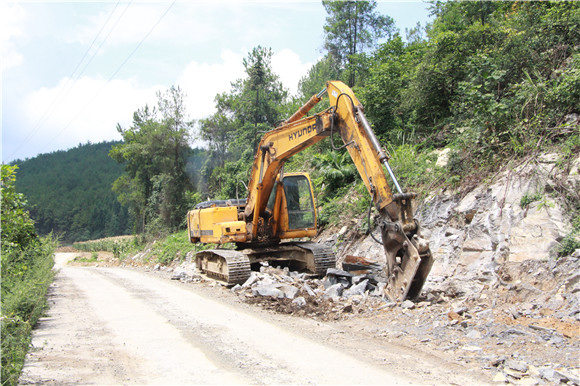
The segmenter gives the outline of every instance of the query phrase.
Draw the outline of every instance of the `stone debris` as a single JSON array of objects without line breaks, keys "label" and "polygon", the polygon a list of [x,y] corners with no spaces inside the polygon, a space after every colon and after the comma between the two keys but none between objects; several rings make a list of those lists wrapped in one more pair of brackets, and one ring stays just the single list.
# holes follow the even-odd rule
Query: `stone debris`
[{"label": "stone debris", "polygon": [[306,301],[304,297],[301,296],[296,298],[291,302],[294,304],[298,307],[301,308],[305,306],[306,306]]}]

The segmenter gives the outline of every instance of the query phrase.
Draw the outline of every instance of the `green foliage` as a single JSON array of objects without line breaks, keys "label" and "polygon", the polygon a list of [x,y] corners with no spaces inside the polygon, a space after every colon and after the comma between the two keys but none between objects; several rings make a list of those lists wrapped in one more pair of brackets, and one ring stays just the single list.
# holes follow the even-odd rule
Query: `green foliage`
[{"label": "green foliage", "polygon": [[113,253],[114,257],[118,259],[123,259],[130,255],[138,252],[143,245],[139,238],[134,236],[121,236],[117,237],[114,237],[88,241],[84,242],[77,242],[73,244],[73,247],[78,250],[88,252],[101,252],[101,251]]},{"label": "green foliage", "polygon": [[125,165],[125,173],[114,182],[113,189],[117,194],[120,202],[128,207],[135,220],[135,229],[138,234],[147,230],[154,233],[177,229],[182,226],[184,214],[187,210],[185,194],[191,187],[190,181],[186,173],[186,166],[190,152],[189,143],[193,122],[187,120],[184,101],[184,95],[180,88],[172,87],[164,93],[158,93],[158,107],[150,109],[147,105],[134,113],[133,124],[130,128],[124,129],[118,125],[117,129],[125,141],[113,147],[109,154],[114,160]]},{"label": "green foliage", "polygon": [[39,238],[34,230],[33,222],[24,207],[26,202],[22,194],[16,193],[15,186],[15,166],[1,165],[1,196],[2,201],[1,224],[2,231],[1,256],[1,275],[2,279],[1,296],[1,360],[2,364],[1,375],[1,383],[9,385],[16,384],[29,346],[31,330],[46,309],[46,294],[53,277],[52,267],[54,263],[52,257],[56,243],[51,237]]},{"label": "green foliage", "polygon": [[[415,191],[420,194],[423,189],[427,194],[430,186],[437,184],[444,175],[444,170],[435,165],[436,160],[436,156],[427,152],[421,152],[418,145],[406,144],[391,148],[390,152],[391,158],[389,163],[401,186],[408,191]],[[396,191],[393,185],[390,190]]]},{"label": "green foliage", "polygon": [[94,263],[98,261],[98,253],[96,252],[92,252],[91,257],[89,258],[78,256],[73,259],[73,261],[77,262],[86,263]]},{"label": "green foliage", "polygon": [[[317,94],[326,87],[326,82],[330,80],[339,80],[341,74],[340,65],[335,57],[330,54],[328,54],[319,60],[311,67],[306,75],[302,77],[298,85],[299,95],[301,102],[299,106],[307,100],[313,95]],[[323,103],[319,103],[312,112],[318,112],[327,107],[329,107]]]},{"label": "green foliage", "polygon": [[413,39],[405,43],[396,35],[373,52],[367,77],[357,92],[366,109],[368,117],[381,139],[397,144],[427,140],[429,145],[441,146],[453,143],[458,150],[465,149],[474,162],[495,162],[494,157],[522,156],[535,150],[544,140],[563,137],[561,127],[566,114],[580,111],[578,51],[580,16],[580,4],[573,2],[437,2],[432,4],[432,11],[436,18],[427,31],[427,39],[423,40],[415,34]]},{"label": "green foliage", "polygon": [[353,182],[359,174],[347,151],[345,150],[341,152],[336,151],[314,154],[312,161],[315,171],[314,175],[315,183],[320,184],[325,184],[325,190],[328,192],[338,192],[343,187]]},{"label": "green foliage", "polygon": [[522,196],[520,200],[520,208],[524,209],[528,208],[531,203],[542,200],[543,196],[543,194],[539,192],[537,192],[533,194],[527,194],[527,193]]},{"label": "green foliage", "polygon": [[375,47],[379,39],[391,36],[395,30],[394,21],[391,17],[376,13],[376,1],[329,1],[323,0],[323,5],[328,15],[324,27],[325,38],[324,47],[333,58],[341,65],[341,69],[347,69],[348,86],[354,86],[357,75],[368,67],[363,64],[365,57],[360,55],[367,49],[371,49]]},{"label": "green foliage", "polygon": [[421,41],[417,41],[411,45],[405,45],[399,35],[395,35],[392,39],[379,47],[374,53],[369,71],[369,75],[363,87],[357,88],[357,95],[365,107],[367,117],[373,124],[373,128],[378,137],[386,141],[396,144],[401,144],[414,140],[416,127],[410,124],[411,118],[410,110],[406,104],[409,97],[410,71],[416,64],[424,45]]},{"label": "green foliage", "polygon": [[122,174],[122,167],[108,157],[108,152],[116,142],[104,142],[96,144],[88,143],[69,150],[40,155],[34,158],[23,161],[14,161],[20,166],[15,188],[27,197],[29,203],[26,207],[35,221],[34,227],[40,235],[57,234],[66,242],[99,238],[130,233],[130,221],[127,209],[117,202],[111,188],[112,182]]},{"label": "green foliage", "polygon": [[577,216],[573,222],[573,228],[571,232],[566,236],[564,238],[560,244],[558,251],[558,256],[566,256],[572,254],[575,250],[580,248],[580,216]]},{"label": "green foliage", "polygon": [[210,148],[210,155],[203,169],[203,176],[208,182],[207,190],[210,196],[226,199],[236,197],[236,190],[240,198],[247,196],[242,183],[247,184],[249,176],[248,172],[253,160],[255,149],[262,134],[272,129],[284,118],[282,112],[287,101],[288,92],[284,89],[278,77],[272,70],[271,65],[272,53],[271,49],[258,46],[253,49],[243,61],[246,77],[233,82],[229,93],[223,93],[216,96],[216,113],[200,122],[201,137],[207,141]]},{"label": "green foliage", "polygon": [[182,261],[188,252],[196,250],[196,245],[190,243],[187,231],[186,230],[171,234],[153,245],[151,254],[156,257],[158,263],[167,265],[175,260]]},{"label": "green foliage", "polygon": [[16,192],[15,186],[17,166],[2,165],[1,183],[2,189],[2,212],[2,221],[1,225],[2,233],[1,243],[3,252],[9,253],[14,250],[19,250],[24,246],[36,241],[37,237],[34,227],[34,223],[30,218],[28,213],[25,209],[26,201],[23,194]]}]

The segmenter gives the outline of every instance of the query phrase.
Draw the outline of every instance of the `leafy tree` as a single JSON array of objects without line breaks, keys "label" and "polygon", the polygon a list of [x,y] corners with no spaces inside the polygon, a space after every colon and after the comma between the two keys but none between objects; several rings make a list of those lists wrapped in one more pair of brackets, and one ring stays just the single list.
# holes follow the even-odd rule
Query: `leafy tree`
[{"label": "leafy tree", "polygon": [[208,163],[204,168],[206,177],[210,182],[209,189],[211,193],[222,198],[230,198],[234,196],[236,191],[236,186],[240,186],[239,181],[247,181],[249,168],[253,158],[254,150],[261,132],[270,130],[285,117],[281,114],[282,106],[286,103],[288,92],[283,87],[278,76],[271,70],[271,61],[272,53],[271,49],[258,46],[251,51],[243,61],[246,77],[233,82],[231,92],[219,94],[215,97],[217,113],[200,122],[201,137],[209,142],[211,153]]},{"label": "leafy tree", "polygon": [[34,226],[34,222],[30,218],[28,211],[25,210],[26,201],[23,194],[17,192],[15,188],[16,172],[18,166],[9,166],[2,164],[1,187],[1,198],[2,202],[1,219],[2,238],[1,236],[2,254],[9,253],[14,249],[20,249],[24,248],[31,243],[37,241],[37,235]]},{"label": "leafy tree", "polygon": [[374,130],[380,138],[393,142],[401,143],[413,135],[414,129],[408,125],[411,117],[408,109],[405,105],[405,94],[410,82],[410,69],[416,66],[425,44],[419,40],[409,44],[404,43],[401,37],[397,34],[390,40],[382,45],[374,52],[367,82],[364,87],[359,90],[358,95],[365,108],[366,115],[373,124]]},{"label": "leafy tree", "polygon": [[336,58],[343,68],[352,67],[347,82],[353,88],[356,78],[356,73],[360,71],[355,68],[364,58],[363,54],[365,50],[375,48],[378,40],[385,37],[389,38],[395,31],[394,20],[390,17],[376,13],[376,2],[360,0],[336,1],[323,0],[322,2],[328,15],[324,27],[325,38],[324,47],[332,57]]},{"label": "leafy tree", "polygon": [[353,182],[358,174],[355,166],[352,161],[348,152],[332,151],[314,155],[313,163],[316,168],[316,175],[320,175],[319,179],[326,184],[325,192],[336,193],[346,185]]},{"label": "leafy tree", "polygon": [[186,191],[190,189],[190,182],[186,172],[187,158],[190,152],[189,143],[193,122],[186,120],[183,91],[179,88],[172,87],[164,93],[158,93],[158,108],[143,107],[134,113],[133,124],[130,128],[124,129],[118,124],[117,129],[124,139],[124,143],[114,146],[109,155],[120,163],[125,164],[125,174],[115,181],[113,188],[122,203],[130,208],[136,219],[136,232],[143,232],[149,224],[151,230],[175,230],[182,224],[186,206]]}]

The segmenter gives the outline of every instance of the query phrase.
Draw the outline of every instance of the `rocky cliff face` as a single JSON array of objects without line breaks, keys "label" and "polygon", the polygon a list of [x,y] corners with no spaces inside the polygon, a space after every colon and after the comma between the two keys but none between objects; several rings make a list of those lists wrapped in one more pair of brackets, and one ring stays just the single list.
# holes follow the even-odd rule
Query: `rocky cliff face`
[{"label": "rocky cliff face", "polygon": [[[571,259],[577,261],[561,279],[565,280],[580,274],[578,264],[579,250],[572,257],[558,259],[557,251],[561,241],[572,230],[565,202],[552,193],[564,191],[572,195],[580,193],[580,156],[566,167],[558,164],[559,155],[555,154],[546,154],[534,159],[529,159],[497,175],[466,194],[459,192],[441,192],[428,198],[418,207],[416,215],[422,225],[423,236],[429,240],[435,262],[425,287],[426,292],[451,293],[455,296],[478,297],[487,289],[491,289],[506,282],[502,275],[508,268],[534,262],[535,266],[555,266]],[[379,263],[385,262],[382,247],[370,238],[357,239],[344,229],[337,235],[339,260],[347,255],[361,256]],[[578,299],[574,299],[576,314],[580,311]],[[544,279],[557,280],[553,277]]]}]

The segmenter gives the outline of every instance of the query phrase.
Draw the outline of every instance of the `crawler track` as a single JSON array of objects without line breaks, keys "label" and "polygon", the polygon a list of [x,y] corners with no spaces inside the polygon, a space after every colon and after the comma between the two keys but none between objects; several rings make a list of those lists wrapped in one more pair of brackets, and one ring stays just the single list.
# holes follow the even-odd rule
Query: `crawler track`
[{"label": "crawler track", "polygon": [[248,279],[251,273],[250,263],[265,261],[295,260],[302,263],[309,272],[323,277],[329,268],[335,268],[336,258],[331,248],[311,242],[296,242],[261,248],[248,248],[241,251],[220,249],[209,250],[198,252],[196,256],[197,269],[208,276],[221,281],[228,285],[242,284]]},{"label": "crawler track", "polygon": [[238,251],[232,250],[221,250],[208,250],[197,253],[196,258],[197,268],[201,270],[204,274],[224,282],[228,285],[242,284],[248,279],[251,273],[250,262],[247,256]]}]

